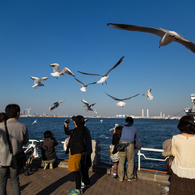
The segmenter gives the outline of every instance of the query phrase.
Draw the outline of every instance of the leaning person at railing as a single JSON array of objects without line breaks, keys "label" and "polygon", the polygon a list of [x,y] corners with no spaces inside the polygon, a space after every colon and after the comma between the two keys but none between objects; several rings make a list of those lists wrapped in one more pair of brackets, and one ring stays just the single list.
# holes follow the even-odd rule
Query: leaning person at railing
[{"label": "leaning person at railing", "polygon": [[44,169],[45,171],[50,163],[50,169],[53,169],[53,164],[56,160],[57,156],[56,158],[55,146],[59,145],[58,144],[58,143],[54,137],[54,136],[51,132],[51,130],[50,132],[49,130],[44,132],[44,139],[43,141],[39,143],[38,148],[41,149],[42,157],[42,161],[44,164]]},{"label": "leaning person at railing", "polygon": [[66,135],[70,135],[70,137],[66,152],[67,155],[69,152],[68,170],[74,173],[75,179],[76,189],[72,190],[72,193],[68,194],[71,195],[76,194],[74,195],[81,194],[82,192],[81,185],[81,181],[80,166],[82,154],[85,151],[84,140],[85,127],[83,123],[81,123],[78,117],[73,116],[71,119],[74,123],[75,127],[74,129],[70,130],[68,128],[69,121],[66,120],[64,124],[64,130]]},{"label": "leaning person at railing", "polygon": [[112,144],[114,147],[112,152],[111,150],[111,157],[110,155],[112,162],[113,160],[113,167],[112,165],[113,170],[113,174],[110,176],[113,178],[117,178],[118,167],[119,159],[118,152],[116,147],[119,142],[119,139],[120,141],[123,126],[117,126],[114,130],[113,136],[112,139]]},{"label": "leaning person at railing", "polygon": [[180,120],[178,126],[177,126],[181,133],[172,137],[172,154],[174,157],[174,159],[171,166],[172,172],[171,183],[170,181],[169,195],[195,195],[195,135],[194,137],[195,131],[195,124],[193,118],[190,116],[183,116]]},{"label": "leaning person at railing", "polygon": [[128,162],[127,173],[127,177],[128,177],[127,181],[132,181],[133,177],[134,163],[134,144],[135,140],[137,141],[140,146],[142,146],[141,145],[138,132],[136,128],[133,125],[134,121],[132,117],[127,117],[125,120],[126,124],[123,127],[121,137],[119,143],[125,146],[124,151],[119,151],[119,160],[118,171],[119,181],[123,181],[124,173],[124,168],[126,160],[126,158]]}]

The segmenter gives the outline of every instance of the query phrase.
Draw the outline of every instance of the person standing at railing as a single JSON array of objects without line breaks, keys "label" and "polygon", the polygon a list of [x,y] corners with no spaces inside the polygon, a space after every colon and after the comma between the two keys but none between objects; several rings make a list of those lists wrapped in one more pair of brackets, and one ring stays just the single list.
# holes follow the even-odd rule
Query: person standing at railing
[{"label": "person standing at railing", "polygon": [[120,141],[123,126],[117,126],[114,130],[114,131],[112,139],[112,145],[114,146],[111,156],[114,158],[112,159],[111,157],[111,159],[113,162],[113,167],[112,165],[113,170],[113,174],[110,176],[113,178],[117,178],[118,166],[119,160],[118,160],[119,158],[118,153],[120,152],[118,152],[116,147],[119,142],[119,139]]},{"label": "person standing at railing", "polygon": [[66,152],[67,155],[69,152],[68,170],[74,173],[75,179],[76,189],[72,190],[72,193],[68,194],[71,195],[78,195],[82,193],[81,184],[81,180],[80,167],[82,154],[85,150],[84,139],[85,127],[83,123],[81,122],[80,121],[78,117],[74,116],[70,119],[74,122],[75,128],[71,130],[68,129],[68,125],[69,123],[66,119],[64,125],[64,130],[66,135],[70,135],[70,137]]},{"label": "person standing at railing", "polygon": [[133,125],[134,121],[132,117],[127,117],[125,120],[126,124],[123,127],[121,137],[119,143],[119,144],[123,144],[126,146],[124,150],[125,151],[119,151],[119,160],[118,171],[119,181],[123,181],[124,175],[124,168],[126,160],[126,158],[128,162],[127,173],[127,177],[128,177],[127,181],[132,181],[133,177],[134,163],[134,144],[135,140],[137,141],[140,146],[141,146],[139,135],[137,130]]},{"label": "person standing at railing", "polygon": [[190,116],[183,116],[180,120],[178,126],[177,126],[181,133],[172,137],[172,148],[171,150],[174,157],[174,159],[171,166],[172,171],[172,175],[170,183],[169,194],[170,195],[195,195],[195,134],[195,126],[194,119]]}]

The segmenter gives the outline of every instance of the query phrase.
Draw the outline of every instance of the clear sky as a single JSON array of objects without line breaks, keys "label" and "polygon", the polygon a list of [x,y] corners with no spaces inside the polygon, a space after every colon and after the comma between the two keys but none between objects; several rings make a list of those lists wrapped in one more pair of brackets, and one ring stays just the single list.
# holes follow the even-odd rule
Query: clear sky
[{"label": "clear sky", "polygon": [[[195,1],[182,0],[174,1],[165,0],[161,1],[152,0],[148,1],[142,0],[133,1],[125,0],[121,1],[115,0],[24,0],[17,1],[10,0],[8,1],[0,1],[0,78],[1,82],[0,89],[0,112],[4,111],[5,106],[10,103],[16,103],[20,105],[22,111],[31,107],[30,114],[46,114],[75,115],[79,114],[86,115],[93,115],[93,113],[85,111],[81,99],[86,100],[89,104],[96,103],[93,109],[97,109],[97,115],[114,115],[118,114],[141,115],[143,108],[146,116],[146,109],[150,109],[150,116],[160,115],[160,111],[168,115],[173,115],[191,106],[190,94],[195,92],[194,86],[195,68],[194,64],[195,54],[180,44],[175,42],[158,49],[160,37],[147,33],[133,32],[115,29],[107,26],[107,23],[131,24],[141,26],[146,26],[176,31],[189,40],[195,43],[195,14],[194,10]],[[50,74],[54,69],[48,65],[54,63],[59,63],[60,69],[67,67],[85,84],[98,81],[99,77],[83,75],[76,71],[91,73],[103,74],[113,67],[122,56],[125,56],[123,62],[115,69],[110,72],[107,81],[107,85],[97,84],[88,86],[86,93],[80,91],[81,85],[70,75],[61,76],[57,79],[53,78]],[[107,96],[104,92],[118,98],[126,98],[139,93],[140,95],[127,101],[125,106],[121,108],[116,105],[116,101]],[[50,77],[43,83],[45,87],[31,88],[34,83],[30,76],[40,77]],[[154,98],[151,102],[141,94],[147,92],[151,86]],[[50,112],[49,108],[55,101],[65,100],[59,107]]]}]

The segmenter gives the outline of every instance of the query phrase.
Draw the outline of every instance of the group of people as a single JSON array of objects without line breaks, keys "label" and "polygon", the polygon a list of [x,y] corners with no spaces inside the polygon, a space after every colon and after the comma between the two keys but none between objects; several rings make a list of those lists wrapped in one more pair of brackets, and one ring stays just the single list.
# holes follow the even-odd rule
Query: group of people
[{"label": "group of people", "polygon": [[[168,156],[173,155],[174,159],[171,166],[172,171],[171,175],[169,191],[167,194],[172,195],[195,195],[195,126],[194,119],[189,116],[182,116],[177,127],[182,133],[174,136],[163,145],[164,150],[163,155]],[[22,152],[24,146],[28,143],[29,139],[28,129],[26,125],[18,121],[20,114],[20,107],[16,104],[8,104],[5,109],[5,113],[0,113],[0,195],[6,195],[6,191],[7,179],[10,177],[12,188],[12,194],[16,195],[20,195],[19,170],[12,168],[12,157]],[[85,125],[86,122],[83,116],[79,115],[71,118],[75,126],[73,129],[69,130],[69,121],[65,119],[64,126],[64,130],[65,134],[70,136],[66,151],[66,154],[69,154],[68,170],[74,173],[76,188],[68,195],[77,195],[82,193],[82,189],[90,186],[89,172],[92,162],[91,163],[92,144],[90,131]],[[139,135],[137,130],[133,124],[134,122],[133,117],[128,117],[125,119],[126,123],[124,126],[119,126],[115,128],[112,141],[114,148],[112,153],[113,155],[117,154],[119,160],[113,163],[113,173],[112,177],[116,178],[118,177],[120,182],[124,181],[124,170],[127,163],[126,173],[127,175],[127,181],[132,181],[133,177],[134,163],[134,151],[136,142],[141,146]],[[58,144],[50,130],[44,133],[44,140],[40,142],[38,147],[42,152],[42,159],[45,164],[44,168],[45,170],[50,163],[50,169],[53,169],[53,164],[56,160],[55,147]],[[10,145],[12,148],[12,153],[10,153]]]}]

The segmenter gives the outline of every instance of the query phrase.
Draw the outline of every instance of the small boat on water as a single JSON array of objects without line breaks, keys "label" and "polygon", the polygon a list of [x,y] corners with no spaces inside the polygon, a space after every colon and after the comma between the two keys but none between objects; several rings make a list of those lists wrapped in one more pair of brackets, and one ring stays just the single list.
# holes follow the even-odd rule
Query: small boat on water
[{"label": "small boat on water", "polygon": [[192,103],[192,108],[187,108],[183,110],[185,111],[187,115],[194,117],[194,121],[195,119],[195,94],[192,94],[190,95]]}]

